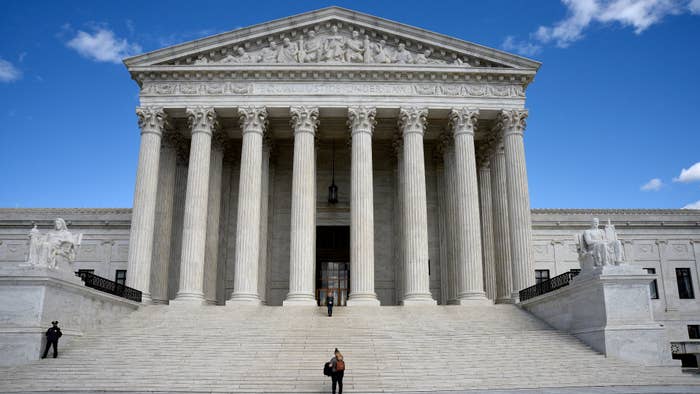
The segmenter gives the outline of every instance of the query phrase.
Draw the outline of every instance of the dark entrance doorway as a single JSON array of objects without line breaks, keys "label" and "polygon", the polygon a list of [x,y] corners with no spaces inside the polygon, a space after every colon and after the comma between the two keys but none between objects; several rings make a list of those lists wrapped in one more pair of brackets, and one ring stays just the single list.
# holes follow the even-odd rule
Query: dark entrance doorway
[{"label": "dark entrance doorway", "polygon": [[336,306],[346,306],[349,289],[350,232],[349,226],[318,226],[316,230],[316,297],[320,306],[326,305],[326,298],[329,293],[333,295]]}]

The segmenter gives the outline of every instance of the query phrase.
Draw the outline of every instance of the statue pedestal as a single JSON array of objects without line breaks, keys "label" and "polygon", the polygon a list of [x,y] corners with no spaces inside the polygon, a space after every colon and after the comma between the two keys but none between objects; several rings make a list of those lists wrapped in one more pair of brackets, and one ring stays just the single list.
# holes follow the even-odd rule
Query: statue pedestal
[{"label": "statue pedestal", "polygon": [[59,357],[61,351],[71,340],[85,331],[121,318],[138,308],[141,304],[86,287],[72,272],[41,267],[18,267],[0,267],[0,355],[0,366],[22,365],[40,358],[45,344],[45,332],[51,325],[51,321],[58,320],[63,335],[59,341]]},{"label": "statue pedestal", "polygon": [[583,272],[573,279],[570,285],[546,294],[524,301],[520,305],[557,329],[568,331],[593,348],[607,356],[651,366],[680,366],[679,362],[671,358],[670,345],[663,326],[654,321],[649,292],[649,284],[652,279],[640,268],[625,263],[615,266],[607,265]]}]

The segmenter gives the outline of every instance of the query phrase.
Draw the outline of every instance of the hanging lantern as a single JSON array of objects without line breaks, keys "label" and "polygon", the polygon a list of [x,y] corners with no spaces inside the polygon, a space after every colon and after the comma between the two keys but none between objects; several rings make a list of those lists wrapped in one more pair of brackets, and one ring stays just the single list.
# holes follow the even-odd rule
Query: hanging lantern
[{"label": "hanging lantern", "polygon": [[332,150],[332,182],[328,189],[329,190],[328,199],[328,204],[336,204],[338,201],[338,188],[335,183],[335,152],[334,143],[333,141]]}]

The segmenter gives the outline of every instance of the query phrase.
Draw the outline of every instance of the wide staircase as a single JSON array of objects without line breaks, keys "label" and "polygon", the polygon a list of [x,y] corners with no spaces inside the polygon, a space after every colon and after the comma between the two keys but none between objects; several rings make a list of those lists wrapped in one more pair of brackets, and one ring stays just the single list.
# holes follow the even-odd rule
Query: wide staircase
[{"label": "wide staircase", "polygon": [[332,318],[327,317],[323,308],[244,307],[185,307],[151,306],[142,308],[117,324],[89,333],[60,348],[59,358],[42,360],[20,367],[0,369],[0,392],[49,391],[276,392],[330,392],[330,379],[322,375],[322,368],[336,347],[344,354],[346,365],[344,392],[405,392],[502,388],[673,385],[697,385],[700,392],[700,378],[682,374],[679,368],[642,367],[605,357],[587,347],[571,335],[554,330],[530,314],[510,305],[478,307],[416,307],[336,308]]}]

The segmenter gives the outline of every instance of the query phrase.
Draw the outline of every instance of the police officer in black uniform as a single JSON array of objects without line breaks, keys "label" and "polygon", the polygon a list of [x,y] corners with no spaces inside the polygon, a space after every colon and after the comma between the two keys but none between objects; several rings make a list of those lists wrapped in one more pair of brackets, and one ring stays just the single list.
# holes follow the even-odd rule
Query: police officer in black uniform
[{"label": "police officer in black uniform", "polygon": [[52,327],[47,330],[45,336],[46,334],[46,346],[43,354],[42,359],[46,357],[48,353],[50,346],[53,346],[53,358],[57,358],[57,350],[58,340],[62,335],[60,328],[58,326],[59,321],[52,321]]}]

